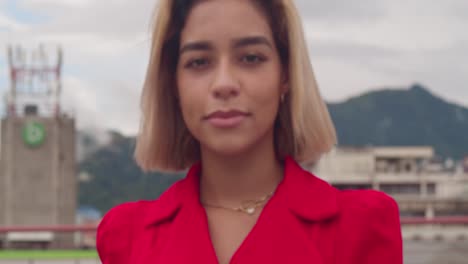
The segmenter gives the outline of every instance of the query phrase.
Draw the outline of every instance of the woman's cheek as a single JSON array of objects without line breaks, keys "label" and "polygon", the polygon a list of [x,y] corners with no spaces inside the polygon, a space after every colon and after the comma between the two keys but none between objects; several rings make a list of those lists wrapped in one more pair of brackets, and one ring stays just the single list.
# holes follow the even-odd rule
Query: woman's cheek
[{"label": "woman's cheek", "polygon": [[268,86],[260,90],[261,92],[257,95],[256,106],[258,106],[261,113],[263,119],[270,120],[275,118],[277,114],[279,103],[279,96],[277,91],[275,91],[276,87],[272,84],[271,86]]},{"label": "woman's cheek", "polygon": [[188,101],[185,103],[184,118],[186,123],[190,130],[195,130],[198,124],[199,126],[199,122],[196,122],[201,118],[202,112],[201,114],[198,106],[197,108],[197,105],[194,99],[190,100],[186,100]]}]

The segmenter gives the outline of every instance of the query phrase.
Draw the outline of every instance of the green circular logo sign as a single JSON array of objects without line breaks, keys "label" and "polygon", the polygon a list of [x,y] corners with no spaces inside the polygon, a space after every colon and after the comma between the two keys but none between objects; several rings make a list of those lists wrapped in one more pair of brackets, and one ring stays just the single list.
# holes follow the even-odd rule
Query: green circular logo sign
[{"label": "green circular logo sign", "polygon": [[43,144],[44,140],[45,140],[46,134],[44,126],[42,124],[35,122],[28,122],[24,127],[22,133],[22,135],[24,143],[30,147],[38,147]]}]

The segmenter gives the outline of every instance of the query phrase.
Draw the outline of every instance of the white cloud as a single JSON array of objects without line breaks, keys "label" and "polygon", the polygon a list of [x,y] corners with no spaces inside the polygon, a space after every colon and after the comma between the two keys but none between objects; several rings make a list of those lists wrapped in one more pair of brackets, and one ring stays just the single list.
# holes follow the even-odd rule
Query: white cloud
[{"label": "white cloud", "polygon": [[330,0],[326,1],[318,0],[296,0],[295,2],[301,14],[304,18],[333,24],[335,23],[339,24],[345,22],[356,22],[356,20],[372,21],[381,19],[387,12],[386,10],[385,1],[364,0],[354,1]]},{"label": "white cloud", "polygon": [[98,104],[98,100],[96,90],[94,89],[92,84],[88,83],[81,78],[70,75],[65,75],[62,80],[64,88],[62,95],[62,107],[65,112],[71,114],[77,118],[77,125],[79,129],[90,127],[98,127],[102,125],[101,121],[106,119],[102,114],[101,109]]},{"label": "white cloud", "polygon": [[[468,43],[468,12],[460,12],[459,10],[468,10],[468,2],[460,0],[438,1],[424,1],[420,0],[408,1],[396,0],[392,1],[378,1],[378,4],[363,5],[361,12],[369,15],[359,15],[359,11],[351,10],[347,20],[333,17],[326,18],[328,13],[314,17],[314,12],[303,9],[305,29],[315,67],[318,73],[318,80],[326,98],[333,101],[340,100],[368,89],[385,86],[392,87],[404,87],[416,82],[422,83],[440,95],[452,101],[468,106],[468,90],[466,86],[468,79],[468,67],[463,58],[468,57],[468,51],[466,47]],[[345,11],[348,6],[329,3]],[[328,2],[319,1],[326,6]],[[371,16],[378,13],[382,16]],[[342,12],[334,10],[334,14]],[[352,5],[359,5],[353,1]],[[364,1],[358,1],[360,5]]]},{"label": "white cloud", "polygon": [[0,32],[3,31],[22,31],[26,29],[27,28],[26,26],[11,18],[1,13],[0,14]]},{"label": "white cloud", "polygon": [[[64,83],[62,106],[74,112],[77,119],[78,128],[90,128],[101,127],[117,129],[126,134],[135,134],[138,127],[139,105],[139,95],[141,87],[141,81],[131,80],[128,76],[118,77],[119,74],[123,75],[121,70],[113,74],[118,76],[103,75],[101,79],[97,76],[93,76],[86,81],[84,77],[70,76],[64,76]],[[111,71],[111,67],[108,68],[100,71]]]},{"label": "white cloud", "polygon": [[[344,60],[342,61],[336,60],[332,58],[322,58],[314,60],[314,68],[320,90],[322,94],[328,101],[333,102],[341,101],[345,98],[359,94],[372,88],[373,89],[380,88],[384,84],[392,83],[395,81],[387,75],[377,72],[373,72],[368,69],[366,65],[352,64]],[[406,85],[406,83],[399,83],[402,85]]]},{"label": "white cloud", "polygon": [[[463,0],[430,1],[418,0],[384,0],[380,1],[366,0],[346,1],[296,0],[303,18],[313,63],[319,84],[326,99],[336,101],[368,90],[385,86],[396,87],[408,86],[414,82],[420,82],[446,98],[468,106],[468,67],[463,58],[468,57],[468,31],[468,2]],[[102,126],[120,130],[132,135],[138,128],[139,109],[138,103],[149,52],[149,28],[151,16],[156,0],[110,0],[102,1],[80,0],[17,0],[18,6],[45,19],[39,23],[31,24],[21,23],[11,14],[0,13],[0,43],[19,43],[33,48],[40,42],[62,45],[64,52],[64,104],[75,108],[79,127],[90,126]],[[0,70],[5,72],[5,67],[0,63]],[[0,44],[0,52],[5,49]]]},{"label": "white cloud", "polygon": [[136,39],[116,38],[106,37],[93,33],[62,33],[50,34],[47,33],[43,34],[39,34],[27,37],[34,43],[56,43],[67,48],[72,51],[78,51],[89,56],[95,56],[106,57],[117,56],[123,53],[128,49],[135,45],[142,43],[137,39],[144,39],[144,37],[140,37]]},{"label": "white cloud", "polygon": [[156,1],[152,0],[140,0],[136,1],[128,0],[90,1],[74,1],[82,3],[79,9],[70,4],[62,3],[61,5],[61,0],[47,0],[58,3],[55,5],[50,5],[38,4],[39,0],[22,0],[22,4],[26,9],[47,15],[52,18],[47,22],[38,26],[36,29],[44,33],[86,33],[97,34],[104,37],[111,36],[111,37],[124,38],[139,36],[143,33],[148,33],[150,22],[150,18]]},{"label": "white cloud", "polygon": [[[149,49],[148,44],[148,34],[150,15],[138,15],[151,12],[154,1],[105,1],[105,3],[98,1],[44,1],[24,0],[21,5],[33,12],[36,8],[38,13],[47,14],[50,18],[44,23],[32,24],[30,28],[21,32],[16,30],[11,33],[0,32],[0,42],[20,44],[29,49],[37,48],[38,43],[57,44],[63,47],[64,53],[63,105],[65,109],[74,109],[77,119],[77,124],[79,128],[100,126],[114,129],[118,129],[127,134],[134,134],[138,128],[138,102]],[[49,49],[53,55],[55,50]]]},{"label": "white cloud", "polygon": [[5,100],[5,96],[6,96],[5,92],[8,91],[9,87],[8,88],[9,83],[6,81],[8,77],[7,73],[7,69],[4,64],[0,64],[0,80],[4,80],[5,81],[0,82],[0,117],[1,115],[2,117],[6,110]]},{"label": "white cloud", "polygon": [[35,7],[40,6],[47,6],[64,7],[73,8],[82,7],[86,7],[91,5],[93,1],[91,0],[23,0],[22,3],[23,4],[27,6]]},{"label": "white cloud", "polygon": [[114,82],[106,94],[100,94],[101,98],[107,97],[111,100],[105,100],[105,103],[99,106],[106,112],[107,127],[118,127],[120,131],[126,134],[135,134],[138,130],[140,114],[139,109],[140,89],[131,84],[124,82]]}]

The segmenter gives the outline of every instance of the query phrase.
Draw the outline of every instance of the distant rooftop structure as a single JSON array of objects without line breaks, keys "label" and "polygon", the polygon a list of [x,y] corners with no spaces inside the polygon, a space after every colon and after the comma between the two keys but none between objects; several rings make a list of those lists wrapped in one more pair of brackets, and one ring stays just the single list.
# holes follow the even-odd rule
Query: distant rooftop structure
[{"label": "distant rooftop structure", "polygon": [[434,149],[429,146],[415,146],[413,147],[364,147],[360,148],[352,147],[341,147],[324,156],[315,167],[309,169],[339,189],[373,189],[382,191],[394,197],[399,203],[402,214],[407,215],[432,217],[436,215],[450,215],[464,212],[468,214],[468,157],[464,162],[465,170],[459,170],[464,166],[452,160],[443,160],[436,157]]},{"label": "distant rooftop structure", "polygon": [[37,115],[45,117],[50,116],[58,116],[60,112],[61,78],[63,54],[60,47],[56,47],[55,52],[47,52],[44,45],[40,45],[37,49],[29,52],[19,46],[8,46],[8,55],[9,69],[11,84],[10,90],[6,97],[7,112],[7,116],[24,116]]},{"label": "distant rooftop structure", "polygon": [[463,162],[463,171],[466,173],[468,173],[468,156],[466,156]]}]

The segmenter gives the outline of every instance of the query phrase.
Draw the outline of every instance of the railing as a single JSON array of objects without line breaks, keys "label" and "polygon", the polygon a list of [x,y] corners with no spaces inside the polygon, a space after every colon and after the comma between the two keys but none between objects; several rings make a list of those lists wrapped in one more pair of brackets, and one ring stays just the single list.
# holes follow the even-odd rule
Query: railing
[{"label": "railing", "polygon": [[436,224],[441,225],[461,225],[468,224],[468,216],[450,216],[448,217],[437,217],[430,219],[429,219],[422,217],[407,217],[401,218],[401,224],[404,225],[432,225]]},{"label": "railing", "polygon": [[14,260],[1,260],[0,258],[0,264],[101,264],[100,260],[98,259],[70,259],[64,260],[66,259],[60,260],[46,260],[34,259]]},{"label": "railing", "polygon": [[[435,241],[448,244],[455,243],[462,243],[467,244],[468,249],[468,216],[452,216],[450,217],[437,217],[432,219],[418,218],[402,218],[401,221],[403,238],[409,243],[409,241],[417,242],[421,242]],[[466,257],[468,258],[468,252]]]},{"label": "railing", "polygon": [[94,225],[83,225],[85,226],[68,225],[45,226],[40,225],[41,226],[18,226],[4,227],[0,227],[0,233],[17,232],[66,232],[64,233],[71,232],[89,232],[96,231],[97,227]]},{"label": "railing", "polygon": [[[467,262],[456,262],[460,259],[464,261],[468,258],[468,236],[464,236],[468,231],[468,216],[455,216],[451,217],[437,217],[432,219],[407,217],[401,218],[401,222],[404,238],[407,234],[407,238],[404,243],[404,256],[406,264],[416,264],[423,263],[427,264],[440,263],[465,263]],[[9,232],[52,232],[56,233],[83,232],[95,232],[97,227],[93,225],[80,226],[66,225],[60,226],[40,226],[18,227],[0,227],[0,234],[5,234]],[[54,261],[43,260],[31,258],[27,258],[19,260],[4,260],[0,259],[0,264],[47,264],[51,263],[58,264],[97,264],[101,262],[96,258],[88,259],[66,259]],[[449,236],[452,234],[459,234],[458,239],[463,234],[463,239],[451,240],[437,239],[438,232],[446,232]],[[436,238],[427,241],[423,239],[419,240],[412,239],[413,235],[419,232],[429,237]],[[445,262],[439,262],[442,258]],[[459,249],[464,247],[464,251]]]},{"label": "railing", "polygon": [[[6,257],[0,258],[0,264],[72,264],[99,264],[100,260],[96,257],[82,257],[64,256],[59,258],[57,257],[51,257],[51,259],[44,259],[44,257],[35,257],[34,254],[27,254],[19,256],[15,252],[15,256],[10,258]],[[97,229],[97,225],[80,225],[82,226],[71,225],[43,226],[20,226],[0,227],[0,234],[25,233],[23,234],[32,233],[42,233],[46,232],[55,233],[72,233],[76,234],[91,233],[95,233]],[[75,241],[75,246],[78,248],[83,245],[83,236],[78,236],[81,238],[77,241]],[[92,246],[90,247],[94,247],[94,241]],[[21,255],[24,252],[20,252]]]},{"label": "railing", "polygon": [[[40,225],[38,226],[22,226],[0,227],[0,233],[15,232],[80,232],[92,232],[97,230],[97,226],[93,225],[83,225],[79,226],[75,225],[60,225],[50,226]],[[457,224],[468,224],[468,216],[451,216],[447,217],[437,217],[429,219],[422,217],[405,217],[401,218],[401,225],[413,225],[440,224],[444,225]]]}]

